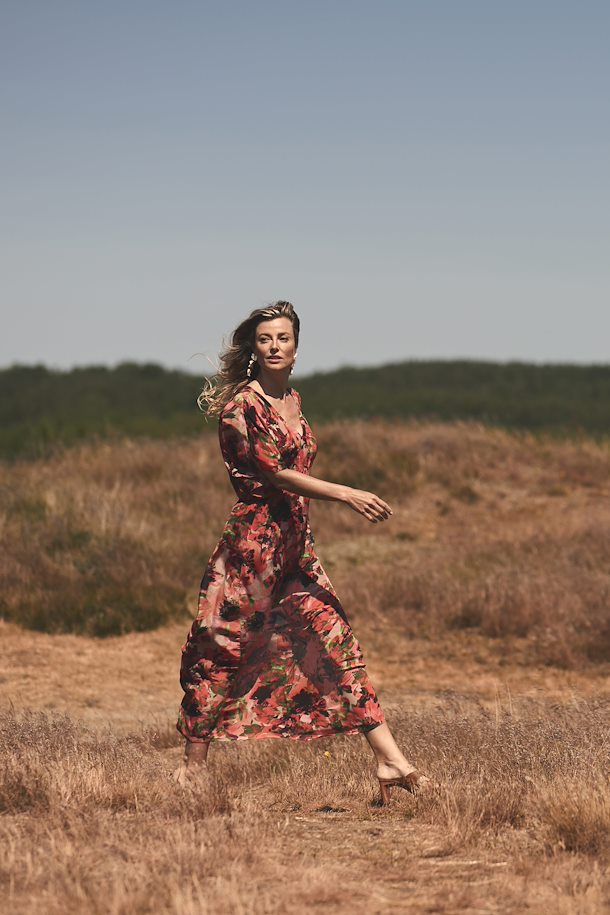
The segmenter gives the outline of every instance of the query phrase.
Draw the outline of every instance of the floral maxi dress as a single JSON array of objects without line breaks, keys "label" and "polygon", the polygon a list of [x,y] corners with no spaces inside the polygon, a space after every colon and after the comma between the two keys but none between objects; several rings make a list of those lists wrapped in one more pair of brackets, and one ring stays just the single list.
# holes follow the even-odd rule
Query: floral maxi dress
[{"label": "floral maxi dress", "polygon": [[318,449],[313,433],[301,409],[300,394],[290,387],[287,392],[297,400],[301,422],[301,436],[291,429],[271,403],[255,389],[246,385],[225,406],[219,419],[219,439],[224,462],[237,498],[201,581],[197,614],[182,650],[180,680],[184,693],[176,728],[190,741],[280,737],[306,740],[338,733],[352,734],[373,729],[385,719],[366,669],[362,653],[334,589],[315,552],[308,518],[309,498],[286,492],[268,482],[262,472],[292,469],[308,474]]}]

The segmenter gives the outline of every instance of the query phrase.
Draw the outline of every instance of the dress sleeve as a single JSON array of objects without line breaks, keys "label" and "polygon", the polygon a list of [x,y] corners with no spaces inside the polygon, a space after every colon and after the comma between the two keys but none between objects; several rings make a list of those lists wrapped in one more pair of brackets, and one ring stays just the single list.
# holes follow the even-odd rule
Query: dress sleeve
[{"label": "dress sleeve", "polygon": [[285,461],[282,456],[269,418],[261,413],[257,405],[245,402],[244,407],[244,414],[245,424],[251,456],[261,471],[276,473],[281,470],[287,469]]}]

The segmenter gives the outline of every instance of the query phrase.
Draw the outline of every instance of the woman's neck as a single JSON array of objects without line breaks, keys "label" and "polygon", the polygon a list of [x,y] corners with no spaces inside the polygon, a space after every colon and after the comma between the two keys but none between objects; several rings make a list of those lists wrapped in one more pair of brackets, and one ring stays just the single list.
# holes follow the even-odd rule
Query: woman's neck
[{"label": "woman's neck", "polygon": [[287,378],[268,378],[262,371],[253,382],[260,387],[263,394],[270,398],[282,401],[285,399],[288,389]]}]

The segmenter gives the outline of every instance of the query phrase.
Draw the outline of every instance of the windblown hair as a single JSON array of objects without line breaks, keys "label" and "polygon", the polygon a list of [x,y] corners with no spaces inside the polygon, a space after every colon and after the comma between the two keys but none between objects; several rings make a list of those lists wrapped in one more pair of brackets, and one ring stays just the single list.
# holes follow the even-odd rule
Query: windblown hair
[{"label": "windblown hair", "polygon": [[300,321],[291,303],[286,301],[278,301],[267,307],[255,310],[232,332],[230,345],[219,356],[220,367],[218,373],[210,379],[206,379],[203,389],[197,399],[198,406],[209,417],[218,416],[224,407],[240,389],[259,374],[258,361],[253,362],[250,377],[246,374],[254,344],[256,329],[259,323],[281,317],[288,317],[292,324],[296,346],[298,344]]}]

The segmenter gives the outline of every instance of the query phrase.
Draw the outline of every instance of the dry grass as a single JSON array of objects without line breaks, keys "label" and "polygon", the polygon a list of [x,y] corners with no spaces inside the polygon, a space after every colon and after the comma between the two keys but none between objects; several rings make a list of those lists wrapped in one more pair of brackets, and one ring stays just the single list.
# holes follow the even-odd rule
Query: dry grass
[{"label": "dry grass", "polygon": [[394,796],[390,809],[376,808],[372,761],[364,739],[338,737],[306,743],[263,741],[213,745],[208,775],[182,792],[169,778],[181,751],[174,725],[179,696],[178,652],[191,617],[201,572],[233,500],[214,437],[197,442],[118,443],[79,447],[44,462],[0,468],[1,590],[3,616],[41,630],[104,634],[105,640],[21,628],[11,622],[0,623],[0,891],[11,913],[155,915],[298,913],[539,913],[598,915],[610,909],[609,653],[610,522],[608,446],[589,442],[555,442],[467,425],[334,424],[317,430],[320,450],[314,473],[379,492],[395,509],[390,523],[372,526],[340,505],[311,503],[318,551],[352,621],[393,730],[405,751],[439,783],[426,797]]},{"label": "dry grass", "polygon": [[470,911],[506,912],[526,910],[534,898],[546,896],[553,911],[602,913],[610,888],[602,872],[609,860],[610,808],[607,735],[610,729],[610,703],[582,703],[553,707],[533,701],[487,710],[475,701],[457,698],[408,713],[403,708],[387,706],[393,729],[403,745],[416,747],[421,764],[440,782],[425,798],[395,797],[390,808],[378,809],[364,740],[337,738],[305,744],[264,741],[212,747],[209,771],[183,791],[168,778],[180,750],[155,729],[120,737],[110,731],[94,732],[66,716],[8,711],[1,715],[0,827],[4,851],[0,880],[12,912],[86,913],[297,912]]},{"label": "dry grass", "polygon": [[[314,473],[377,491],[393,505],[395,513],[390,523],[374,527],[342,506],[312,503],[312,523],[322,559],[365,638],[374,638],[372,619],[411,637],[417,635],[436,640],[455,630],[470,630],[498,640],[498,651],[524,652],[527,661],[573,667],[610,658],[610,502],[608,498],[610,446],[589,441],[560,442],[488,429],[475,424],[435,425],[338,422],[318,430],[320,453]],[[196,441],[106,443],[78,447],[47,461],[0,468],[0,519],[4,548],[0,562],[0,615],[37,630],[105,635],[154,628],[170,618],[188,618],[204,564],[219,535],[233,499],[214,435]]]}]

